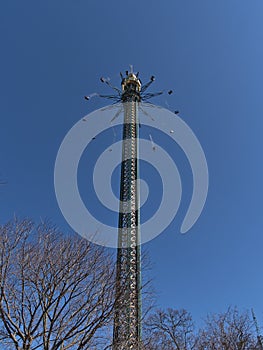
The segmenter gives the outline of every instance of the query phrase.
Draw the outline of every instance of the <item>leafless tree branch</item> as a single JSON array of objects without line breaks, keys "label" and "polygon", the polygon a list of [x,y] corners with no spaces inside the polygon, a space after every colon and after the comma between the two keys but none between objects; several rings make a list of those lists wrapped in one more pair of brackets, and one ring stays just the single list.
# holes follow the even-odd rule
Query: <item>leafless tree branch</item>
[{"label": "leafless tree branch", "polygon": [[29,220],[16,221],[0,226],[0,344],[20,350],[42,349],[46,350],[67,349],[95,349],[97,335],[111,323],[116,298],[115,289],[115,266],[112,256],[104,249],[76,236],[65,237],[53,226],[49,224],[42,224],[37,226]]}]

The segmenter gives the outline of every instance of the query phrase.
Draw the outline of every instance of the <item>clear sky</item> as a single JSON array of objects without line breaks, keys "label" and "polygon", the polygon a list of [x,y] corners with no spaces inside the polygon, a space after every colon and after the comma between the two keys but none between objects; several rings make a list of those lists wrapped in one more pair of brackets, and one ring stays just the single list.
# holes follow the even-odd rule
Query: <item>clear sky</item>
[{"label": "clear sky", "polygon": [[[153,262],[153,274],[159,305],[163,307],[187,308],[198,322],[208,312],[223,311],[229,305],[237,305],[240,309],[253,307],[263,326],[263,312],[262,297],[263,289],[262,266],[263,262],[262,165],[263,98],[262,94],[263,74],[263,0],[189,0],[185,1],[173,0],[162,1],[150,0],[132,2],[91,0],[24,0],[8,0],[0,4],[1,65],[0,94],[1,98],[0,175],[8,184],[0,188],[0,222],[5,222],[15,214],[21,217],[48,218],[67,230],[68,226],[60,211],[56,201],[53,182],[54,163],[60,143],[67,132],[82,117],[108,103],[97,98],[88,102],[83,99],[84,95],[97,91],[104,93],[108,91],[99,81],[100,75],[109,76],[115,85],[119,85],[119,71],[125,71],[130,63],[141,72],[141,79],[145,81],[153,74],[157,77],[152,91],[171,87],[175,93],[167,99],[171,110],[179,109],[181,118],[191,127],[203,147],[209,167],[210,185],[207,201],[203,213],[193,228],[184,236],[178,232],[188,205],[191,188],[183,187],[182,207],[175,219],[162,235],[145,245]],[[167,107],[165,97],[156,99],[157,104]],[[176,164],[180,172],[180,156]]]}]

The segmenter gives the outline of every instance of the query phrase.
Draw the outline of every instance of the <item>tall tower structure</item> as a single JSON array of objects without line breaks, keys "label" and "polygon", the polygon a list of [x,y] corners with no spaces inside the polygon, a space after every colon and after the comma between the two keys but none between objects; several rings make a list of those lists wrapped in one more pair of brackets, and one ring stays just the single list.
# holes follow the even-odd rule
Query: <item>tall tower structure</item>
[{"label": "tall tower structure", "polygon": [[141,267],[140,244],[140,216],[139,212],[140,204],[138,178],[139,180],[139,162],[138,158],[139,146],[138,142],[139,138],[138,104],[141,99],[141,83],[136,74],[127,72],[126,77],[122,79],[122,90],[121,99],[123,103],[124,117],[123,125],[122,152],[120,195],[118,237],[116,288],[116,295],[117,297],[114,321],[113,344],[113,350],[130,349],[139,349],[141,336]]},{"label": "tall tower structure", "polygon": [[[116,302],[114,319],[113,342],[113,350],[126,350],[128,349],[139,350],[141,341],[141,262],[140,239],[140,206],[139,175],[139,126],[138,109],[140,101],[147,101],[153,97],[161,95],[164,91],[152,93],[145,92],[154,81],[156,77],[152,76],[146,84],[142,85],[137,73],[135,74],[131,68],[131,72],[126,71],[125,78],[121,72],[122,84],[121,82],[122,89],[112,86],[108,79],[100,78],[101,82],[105,83],[114,90],[115,94],[109,95],[93,94],[89,96],[85,96],[86,101],[94,96],[98,96],[109,99],[114,102],[122,102],[123,106],[124,115],[122,137],[122,155],[120,189],[120,196],[118,230],[117,268],[116,275]],[[116,118],[120,113],[118,112],[112,120]],[[168,93],[169,95],[173,92],[169,89]]]}]

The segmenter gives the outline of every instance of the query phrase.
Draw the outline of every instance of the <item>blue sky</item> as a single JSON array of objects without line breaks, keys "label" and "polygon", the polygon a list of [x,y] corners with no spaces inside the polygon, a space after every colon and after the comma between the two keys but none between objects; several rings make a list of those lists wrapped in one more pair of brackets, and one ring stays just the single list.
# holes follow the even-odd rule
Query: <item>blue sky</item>
[{"label": "blue sky", "polygon": [[[197,322],[209,312],[223,311],[228,305],[237,305],[240,309],[253,307],[263,326],[262,233],[262,129],[263,36],[263,1],[227,0],[145,1],[126,4],[122,1],[48,0],[44,2],[29,0],[10,0],[0,5],[1,65],[0,97],[1,101],[0,174],[8,183],[0,188],[0,221],[5,222],[15,214],[21,217],[28,216],[38,220],[47,217],[65,229],[69,229],[57,205],[53,183],[54,162],[61,141],[70,128],[83,116],[107,104],[106,100],[94,99],[88,102],[83,99],[83,95],[98,91],[104,93],[108,91],[99,81],[100,75],[109,76],[115,85],[119,84],[119,71],[125,71],[130,63],[141,72],[141,79],[145,81],[154,73],[156,81],[152,89],[172,88],[175,93],[167,100],[172,110],[179,109],[181,118],[191,127],[203,147],[209,167],[210,185],[206,206],[195,226],[185,235],[180,235],[179,230],[188,202],[191,186],[184,188],[182,207],[174,221],[161,236],[145,245],[151,256],[159,306],[165,307],[184,308],[192,312]],[[167,108],[166,96],[152,101]],[[180,171],[180,156],[176,162]]]}]

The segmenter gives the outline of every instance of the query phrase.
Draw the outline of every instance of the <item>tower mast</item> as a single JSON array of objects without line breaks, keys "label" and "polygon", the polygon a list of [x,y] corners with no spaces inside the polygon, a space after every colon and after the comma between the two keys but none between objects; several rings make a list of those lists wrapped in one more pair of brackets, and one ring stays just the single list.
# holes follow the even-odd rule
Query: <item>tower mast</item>
[{"label": "tower mast", "polygon": [[[138,73],[134,73],[131,66],[131,72],[126,71],[125,77],[120,73],[122,80],[122,89],[121,90],[111,84],[108,78],[100,78],[101,82],[105,83],[114,90],[115,94],[107,95],[93,94],[84,98],[89,101],[91,97],[96,96],[103,97],[115,102],[123,102],[123,107],[124,115],[122,137],[122,160],[121,169],[120,192],[119,217],[118,224],[118,243],[117,256],[116,279],[116,295],[113,336],[113,350],[125,350],[129,349],[140,350],[141,338],[141,256],[140,245],[141,241],[140,236],[140,206],[139,175],[139,161],[138,157],[139,151],[139,130],[138,107],[140,101],[147,101],[156,96],[162,95],[164,91],[152,93],[146,92],[156,78],[152,75],[149,81],[143,85],[138,77]],[[169,89],[168,93],[169,95],[173,92]],[[118,112],[112,120],[116,118],[119,114]]]},{"label": "tower mast", "polygon": [[130,349],[139,349],[141,337],[141,267],[140,244],[140,215],[139,210],[140,206],[138,178],[139,180],[139,162],[138,157],[139,147],[138,143],[139,137],[138,104],[141,99],[140,93],[141,89],[141,83],[137,75],[132,72],[126,72],[126,76],[122,80],[122,91],[121,98],[124,108],[123,134],[122,137],[122,157],[121,172],[118,235],[117,265],[116,280],[116,306],[114,320],[113,345],[113,350]]}]

